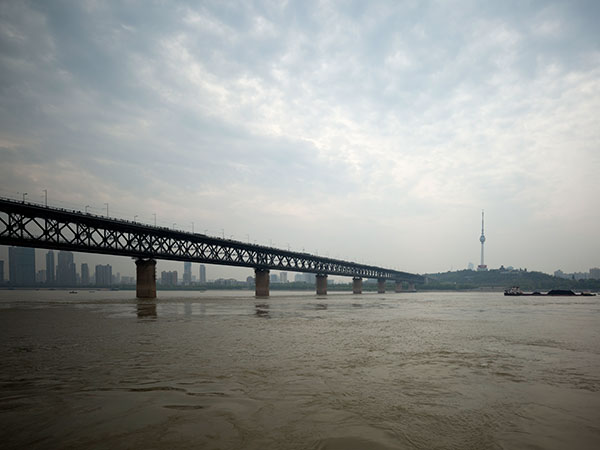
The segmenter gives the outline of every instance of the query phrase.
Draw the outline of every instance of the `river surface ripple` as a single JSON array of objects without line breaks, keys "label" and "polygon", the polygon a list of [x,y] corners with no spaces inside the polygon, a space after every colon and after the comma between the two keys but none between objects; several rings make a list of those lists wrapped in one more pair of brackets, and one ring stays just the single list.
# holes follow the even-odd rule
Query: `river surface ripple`
[{"label": "river surface ripple", "polygon": [[574,298],[510,298],[498,293],[403,293],[353,295],[334,293],[322,298],[308,293],[276,293],[268,299],[256,299],[248,292],[164,292],[156,302],[135,301],[133,292],[0,291],[0,440],[2,448],[229,449],[600,449],[600,297]]}]

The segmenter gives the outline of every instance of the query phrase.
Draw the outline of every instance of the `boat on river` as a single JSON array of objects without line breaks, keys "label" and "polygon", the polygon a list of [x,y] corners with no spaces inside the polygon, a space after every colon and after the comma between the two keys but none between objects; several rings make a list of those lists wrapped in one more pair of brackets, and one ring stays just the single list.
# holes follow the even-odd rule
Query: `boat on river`
[{"label": "boat on river", "polygon": [[504,296],[595,296],[595,293],[585,292],[576,292],[572,290],[562,289],[554,289],[547,292],[543,293],[539,291],[527,292],[522,291],[518,286],[514,286],[504,291]]}]

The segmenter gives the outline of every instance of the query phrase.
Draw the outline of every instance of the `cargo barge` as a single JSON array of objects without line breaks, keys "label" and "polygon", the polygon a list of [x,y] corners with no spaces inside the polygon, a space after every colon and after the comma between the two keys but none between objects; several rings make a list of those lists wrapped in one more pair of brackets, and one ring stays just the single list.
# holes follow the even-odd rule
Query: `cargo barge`
[{"label": "cargo barge", "polygon": [[554,289],[547,292],[543,293],[539,291],[527,292],[522,291],[519,287],[513,287],[504,291],[504,296],[595,296],[595,293],[585,292],[575,292],[572,290],[558,289]]}]

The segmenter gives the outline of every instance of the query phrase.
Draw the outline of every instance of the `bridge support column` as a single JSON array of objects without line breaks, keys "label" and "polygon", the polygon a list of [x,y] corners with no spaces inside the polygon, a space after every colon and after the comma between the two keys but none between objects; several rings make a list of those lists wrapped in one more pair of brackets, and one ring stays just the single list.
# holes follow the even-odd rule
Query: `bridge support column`
[{"label": "bridge support column", "polygon": [[413,283],[409,283],[408,291],[409,290],[411,292],[416,292],[415,284]]},{"label": "bridge support column", "polygon": [[316,277],[316,291],[317,295],[326,295],[327,293],[327,274],[317,274]]},{"label": "bridge support column", "polygon": [[267,269],[255,268],[255,295],[258,297],[268,297],[270,294],[269,290],[270,282],[270,271]]},{"label": "bridge support column", "polygon": [[138,259],[135,261],[136,267],[136,298],[156,298],[156,261],[152,259]]},{"label": "bridge support column", "polygon": [[353,294],[362,294],[362,283],[363,281],[361,277],[353,277]]},{"label": "bridge support column", "polygon": [[386,280],[384,279],[378,279],[378,288],[377,292],[380,294],[385,293],[385,288]]},{"label": "bridge support column", "polygon": [[403,290],[403,285],[402,281],[396,281],[395,286],[395,292],[398,293],[402,292]]}]

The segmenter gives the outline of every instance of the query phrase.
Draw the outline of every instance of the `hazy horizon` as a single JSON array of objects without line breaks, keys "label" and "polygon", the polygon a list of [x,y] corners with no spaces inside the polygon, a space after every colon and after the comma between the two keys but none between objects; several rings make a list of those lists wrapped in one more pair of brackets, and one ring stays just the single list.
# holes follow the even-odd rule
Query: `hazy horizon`
[{"label": "hazy horizon", "polygon": [[[12,0],[0,3],[0,195],[42,202],[47,190],[49,204],[103,214],[108,202],[111,216],[156,224],[202,233],[417,273],[445,272],[479,265],[481,210],[486,214],[485,263],[491,268],[510,266],[545,272],[585,272],[600,265],[600,211],[597,198],[600,191],[600,35],[597,31],[600,4],[592,1],[549,2],[244,2],[108,3],[83,1],[44,2]],[[132,259],[85,254],[75,262],[110,263],[124,275],[134,274]],[[251,276],[252,270],[214,266],[211,278]],[[174,270],[184,264],[160,261],[157,270]],[[8,270],[7,247],[0,247],[0,257]]]}]

